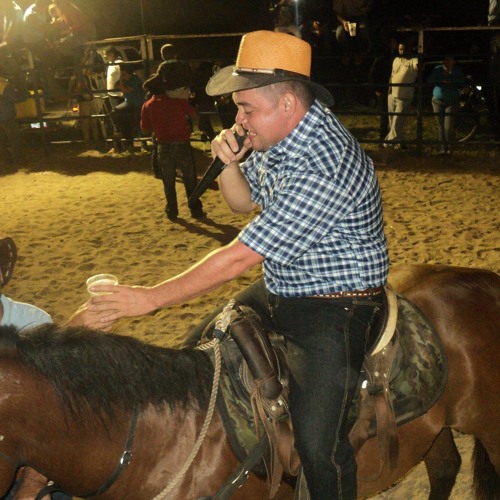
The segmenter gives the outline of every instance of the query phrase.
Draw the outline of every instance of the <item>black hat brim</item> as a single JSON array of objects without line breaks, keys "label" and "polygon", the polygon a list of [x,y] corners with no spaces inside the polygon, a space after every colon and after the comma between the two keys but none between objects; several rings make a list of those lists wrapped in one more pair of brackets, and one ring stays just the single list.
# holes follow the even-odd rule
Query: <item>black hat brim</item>
[{"label": "black hat brim", "polygon": [[290,80],[300,81],[312,88],[318,100],[328,107],[333,106],[334,102],[333,96],[326,88],[321,85],[304,78],[296,77],[289,75],[254,73],[236,73],[233,66],[227,66],[216,73],[208,82],[206,88],[206,93],[211,96],[215,96],[233,93],[238,91],[252,89],[261,87],[284,81],[292,81]]}]

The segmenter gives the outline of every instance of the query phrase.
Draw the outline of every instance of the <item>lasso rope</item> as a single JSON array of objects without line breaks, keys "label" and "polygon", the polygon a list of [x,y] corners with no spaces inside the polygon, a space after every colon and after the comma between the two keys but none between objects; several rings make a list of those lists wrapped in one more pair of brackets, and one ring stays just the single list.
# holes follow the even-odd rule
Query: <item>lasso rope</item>
[{"label": "lasso rope", "polygon": [[206,350],[213,348],[214,352],[215,362],[214,377],[213,381],[210,401],[204,423],[197,440],[190,454],[187,458],[183,465],[174,478],[160,493],[153,498],[153,500],[158,500],[166,498],[167,496],[173,489],[188,470],[195,458],[202,444],[208,430],[214,412],[220,375],[221,363],[219,341],[218,339],[214,339],[210,342],[198,347],[199,349]]},{"label": "lasso rope", "polygon": [[214,331],[214,339],[207,343],[197,346],[198,349],[205,350],[213,349],[214,353],[214,377],[212,385],[211,395],[205,421],[195,444],[190,454],[172,481],[157,495],[151,500],[160,500],[165,498],[174,488],[187,471],[192,464],[202,444],[208,430],[214,412],[219,382],[221,367],[220,342],[230,322],[230,317],[231,311],[234,305],[234,300],[231,300],[224,309],[219,319],[216,323]]}]

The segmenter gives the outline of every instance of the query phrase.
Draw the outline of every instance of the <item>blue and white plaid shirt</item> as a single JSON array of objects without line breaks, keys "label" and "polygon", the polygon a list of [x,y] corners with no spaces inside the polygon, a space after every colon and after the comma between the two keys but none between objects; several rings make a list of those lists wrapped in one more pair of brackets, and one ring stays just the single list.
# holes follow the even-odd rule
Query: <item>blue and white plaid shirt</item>
[{"label": "blue and white plaid shirt", "polygon": [[352,290],[360,290],[385,284],[388,272],[388,250],[383,228],[381,195],[372,162],[346,128],[316,101],[301,122],[286,138],[265,152],[253,152],[241,168],[250,185],[253,201],[261,206],[261,213],[240,232],[239,241],[266,258],[263,264],[265,284],[270,292],[286,297],[315,295]]}]

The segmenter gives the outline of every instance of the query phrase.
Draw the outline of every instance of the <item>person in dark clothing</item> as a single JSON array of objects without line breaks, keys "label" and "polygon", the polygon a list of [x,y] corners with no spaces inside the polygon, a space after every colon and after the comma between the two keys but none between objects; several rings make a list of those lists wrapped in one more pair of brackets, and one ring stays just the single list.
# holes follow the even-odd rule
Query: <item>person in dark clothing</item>
[{"label": "person in dark clothing", "polygon": [[117,152],[122,152],[121,138],[125,139],[125,147],[132,150],[134,138],[138,135],[141,109],[144,102],[144,96],[143,83],[139,77],[135,74],[130,66],[125,63],[120,63],[121,77],[116,87],[123,92],[124,100],[113,109],[111,116],[117,130],[114,140],[114,147]]},{"label": "person in dark clothing", "polygon": [[16,110],[15,103],[20,100],[18,94],[15,88],[8,79],[4,77],[4,71],[0,67],[0,148],[1,160],[7,164],[14,164],[19,163],[21,155],[20,152],[20,137],[18,127],[16,120]]},{"label": "person in dark clothing", "polygon": [[209,115],[215,111],[213,98],[207,95],[205,89],[207,83],[213,74],[213,64],[208,61],[202,61],[194,75],[194,81],[193,88],[195,97],[193,99],[199,114],[198,127],[201,134],[201,140],[205,142],[213,140],[216,135]]},{"label": "person in dark clothing", "polygon": [[144,86],[148,99],[153,95],[157,94],[161,86],[163,85],[162,94],[166,89],[165,84],[170,75],[175,75],[175,79],[181,79],[186,83],[188,87],[192,87],[193,83],[193,74],[190,66],[187,64],[178,60],[176,51],[172,44],[164,44],[160,49],[162,61],[155,72],[145,81]]}]

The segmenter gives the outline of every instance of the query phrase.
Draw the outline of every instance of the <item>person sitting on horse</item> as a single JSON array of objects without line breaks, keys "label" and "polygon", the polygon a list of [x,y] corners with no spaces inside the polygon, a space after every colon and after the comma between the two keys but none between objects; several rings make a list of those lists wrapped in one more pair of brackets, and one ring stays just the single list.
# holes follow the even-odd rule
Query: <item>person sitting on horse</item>
[{"label": "person sitting on horse", "polygon": [[[207,93],[212,96],[231,93],[238,110],[233,130],[224,130],[211,142],[212,156],[220,159],[225,166],[220,176],[221,193],[234,213],[247,213],[260,208],[259,212],[231,243],[214,251],[188,270],[154,286],[94,286],[94,291],[112,293],[91,299],[90,309],[97,312],[108,310],[102,321],[112,321],[127,316],[139,316],[165,306],[182,303],[212,291],[257,265],[263,265],[263,278],[256,287],[246,291],[249,301],[275,330],[284,335],[288,348],[287,360],[291,371],[290,410],[297,448],[312,500],[356,498],[356,462],[348,437],[346,421],[364,358],[378,334],[377,321],[384,312],[384,287],[388,273],[388,251],[383,229],[381,194],[372,162],[352,135],[328,109],[334,103],[331,94],[323,87],[310,80],[311,46],[303,40],[285,33],[257,30],[242,37],[236,64],[219,70],[207,84]],[[246,137],[240,151],[233,132]],[[251,148],[252,152],[244,163],[239,162]]]}]

